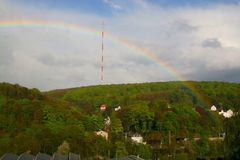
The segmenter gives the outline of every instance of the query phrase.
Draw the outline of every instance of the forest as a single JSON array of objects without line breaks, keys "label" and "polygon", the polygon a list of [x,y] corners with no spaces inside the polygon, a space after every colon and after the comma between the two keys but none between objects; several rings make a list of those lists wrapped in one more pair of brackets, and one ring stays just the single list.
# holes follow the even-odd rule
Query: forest
[{"label": "forest", "polygon": [[[124,84],[100,85],[66,89],[61,89],[44,92],[42,92],[35,88],[31,89],[16,84],[12,84],[4,82],[0,84],[0,156],[7,152],[19,154],[25,152],[35,154],[39,152],[46,153],[51,155],[56,152],[63,154],[71,152],[80,154],[82,159],[105,159],[123,157],[129,155],[135,155],[145,159],[184,159],[211,158],[240,159],[240,117],[239,113],[240,105],[240,83],[215,82],[173,81],[171,82],[159,82],[132,84]],[[218,112],[232,110],[234,114],[232,118],[225,118]],[[137,135],[141,136],[143,140],[139,144],[130,138]],[[108,134],[107,138],[96,134],[99,131],[103,131]],[[214,105],[218,111],[212,111],[210,107]],[[104,109],[99,108],[103,105],[107,107]],[[106,123],[106,119],[110,119],[110,123]]]}]

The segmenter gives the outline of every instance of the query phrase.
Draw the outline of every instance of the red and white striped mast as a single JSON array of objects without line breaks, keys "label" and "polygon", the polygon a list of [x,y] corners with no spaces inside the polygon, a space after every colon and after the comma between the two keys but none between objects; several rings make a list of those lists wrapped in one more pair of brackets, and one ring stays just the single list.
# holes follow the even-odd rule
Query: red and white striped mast
[{"label": "red and white striped mast", "polygon": [[101,80],[103,83],[104,79],[104,20],[102,23],[102,30],[101,34],[102,38],[102,43],[101,58]]}]

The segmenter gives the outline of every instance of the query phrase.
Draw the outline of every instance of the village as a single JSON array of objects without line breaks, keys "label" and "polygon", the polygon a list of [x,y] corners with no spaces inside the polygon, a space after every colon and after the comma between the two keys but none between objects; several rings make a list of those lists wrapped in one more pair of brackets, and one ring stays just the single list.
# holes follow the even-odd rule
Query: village
[{"label": "village", "polygon": [[[142,136],[138,133],[124,133],[126,139],[129,138],[131,139],[133,143],[146,144],[152,145],[152,146],[158,143],[160,143],[160,147],[164,143],[160,140],[159,135],[157,139],[148,140],[147,142],[145,141],[144,140],[143,136]],[[230,109],[226,111],[222,110],[224,109],[219,109],[214,105],[210,107],[210,110],[217,113],[224,118],[231,118],[233,115],[234,117],[234,112]],[[104,137],[107,141],[108,139],[108,131],[106,130],[101,130],[96,132],[95,131],[96,135]],[[208,139],[211,141],[219,140],[223,141],[225,136],[225,133],[219,133],[219,136],[217,137],[209,137]],[[190,139],[187,137],[176,137],[176,142],[179,143],[188,141]],[[108,115],[105,119],[105,124],[104,122],[105,128],[105,129],[109,127],[111,124],[111,120],[109,116]],[[101,112],[105,112],[108,107],[106,104],[102,104],[99,108]],[[113,109],[115,110],[113,111],[118,112],[120,109],[121,111],[121,106],[119,106]],[[193,139],[196,141],[200,140],[200,137],[194,137]],[[168,104],[168,108],[172,108],[169,106]],[[170,134],[169,132],[169,136],[171,136]],[[154,136],[155,138],[158,136]],[[171,139],[171,137],[168,138]],[[169,111],[171,111],[170,109]],[[172,140],[168,140],[170,141]],[[172,142],[168,142],[170,143]]]}]

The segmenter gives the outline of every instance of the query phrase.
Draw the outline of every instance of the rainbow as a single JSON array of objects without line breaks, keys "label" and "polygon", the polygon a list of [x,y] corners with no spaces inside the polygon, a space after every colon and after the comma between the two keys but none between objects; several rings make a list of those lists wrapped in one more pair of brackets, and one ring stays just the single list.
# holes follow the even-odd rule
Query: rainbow
[{"label": "rainbow", "polygon": [[[191,81],[186,81],[186,78],[183,77],[178,70],[166,62],[162,60],[155,54],[151,51],[145,48],[141,47],[134,43],[128,40],[118,36],[108,33],[107,33],[105,37],[105,38],[109,40],[117,43],[123,45],[128,48],[135,51],[137,53],[139,53],[158,64],[159,65],[163,68],[171,75],[182,81],[183,84],[193,92],[198,99],[206,105],[210,105],[210,102],[202,95],[196,89]],[[58,29],[76,32],[85,33],[96,36],[101,35],[101,31],[100,33],[99,30],[81,25],[54,21],[32,20],[4,20],[0,21],[0,28],[14,28],[18,27],[43,28],[47,28]]]}]

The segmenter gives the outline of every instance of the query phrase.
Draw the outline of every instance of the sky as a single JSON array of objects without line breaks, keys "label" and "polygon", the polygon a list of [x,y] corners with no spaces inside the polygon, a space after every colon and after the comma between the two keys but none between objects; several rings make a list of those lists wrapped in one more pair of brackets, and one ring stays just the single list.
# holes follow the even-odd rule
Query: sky
[{"label": "sky", "polygon": [[[43,0],[39,1],[33,0],[0,0],[0,24],[4,21],[42,21],[50,23],[53,27],[31,25],[21,26],[0,26],[0,82],[16,83],[31,88],[38,88],[43,91],[54,89],[103,84],[135,83],[148,82],[180,80],[217,81],[240,82],[240,4],[240,0]],[[102,21],[104,21],[104,83],[100,79],[101,51],[101,41]],[[79,26],[88,29],[79,31],[66,27],[70,25]],[[145,53],[149,51],[154,59]]]}]

